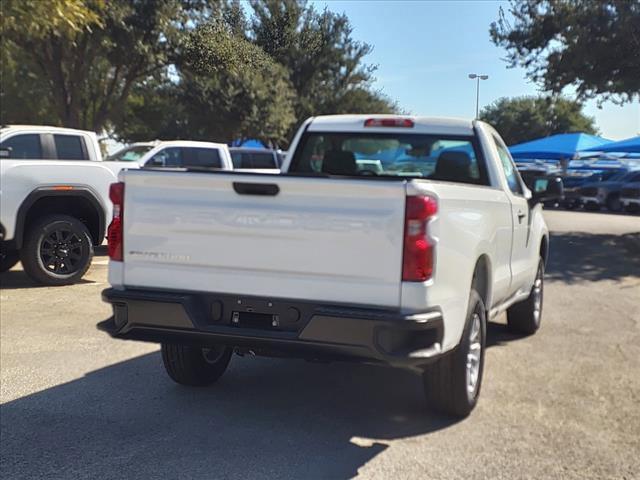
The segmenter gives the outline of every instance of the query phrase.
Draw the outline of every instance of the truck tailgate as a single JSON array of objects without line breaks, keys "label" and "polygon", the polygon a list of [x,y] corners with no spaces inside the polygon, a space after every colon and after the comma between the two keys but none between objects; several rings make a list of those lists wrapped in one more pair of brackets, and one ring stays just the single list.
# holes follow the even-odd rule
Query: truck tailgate
[{"label": "truck tailgate", "polygon": [[[315,178],[264,175],[150,171],[125,171],[124,244],[124,281],[126,286],[212,292],[280,298],[398,307],[400,299],[405,197],[405,183],[401,181]],[[277,185],[278,194],[256,195],[255,184]]]}]

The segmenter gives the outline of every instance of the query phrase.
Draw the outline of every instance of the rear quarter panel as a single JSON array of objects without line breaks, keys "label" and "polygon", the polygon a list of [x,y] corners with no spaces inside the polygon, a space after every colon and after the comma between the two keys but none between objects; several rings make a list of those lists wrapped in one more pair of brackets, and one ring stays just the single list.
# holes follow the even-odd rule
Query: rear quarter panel
[{"label": "rear quarter panel", "polygon": [[423,310],[427,307],[438,306],[442,309],[445,322],[445,335],[442,348],[449,350],[458,344],[464,327],[471,283],[476,262],[483,255],[487,257],[490,274],[487,310],[495,302],[502,300],[508,292],[511,279],[510,266],[511,244],[511,208],[506,194],[501,190],[494,188],[439,182],[414,181],[408,185],[407,195],[425,194],[437,197],[438,211],[436,218],[430,223],[429,232],[436,244],[436,260],[433,278],[425,283],[402,282],[401,303],[403,309],[409,311]]}]

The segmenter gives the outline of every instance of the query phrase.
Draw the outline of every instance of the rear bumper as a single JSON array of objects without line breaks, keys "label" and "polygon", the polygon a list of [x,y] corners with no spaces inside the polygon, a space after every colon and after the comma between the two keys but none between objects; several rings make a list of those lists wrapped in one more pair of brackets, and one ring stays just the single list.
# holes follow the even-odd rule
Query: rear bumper
[{"label": "rear bumper", "polygon": [[422,313],[404,314],[398,311],[357,306],[329,305],[288,300],[191,292],[174,292],[143,290],[123,290],[107,289],[102,294],[103,300],[113,306],[113,316],[98,324],[98,328],[116,338],[154,342],[202,345],[223,344],[253,351],[258,354],[281,355],[320,360],[346,360],[386,364],[397,367],[420,368],[441,355],[444,330],[443,315],[438,307]]}]

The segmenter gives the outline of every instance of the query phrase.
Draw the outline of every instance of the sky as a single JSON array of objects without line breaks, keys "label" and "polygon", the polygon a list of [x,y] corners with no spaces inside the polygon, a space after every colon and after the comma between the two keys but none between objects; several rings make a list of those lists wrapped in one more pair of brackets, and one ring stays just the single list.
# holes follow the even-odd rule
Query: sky
[{"label": "sky", "polygon": [[[438,116],[475,117],[476,83],[468,78],[469,73],[487,74],[490,78],[480,83],[480,108],[504,96],[537,95],[539,91],[537,85],[528,80],[523,69],[508,69],[504,59],[505,51],[491,43],[488,32],[490,23],[497,19],[500,6],[508,7],[508,3],[496,1],[458,1],[316,0],[311,2],[318,10],[326,7],[337,13],[346,13],[353,26],[352,38],[373,45],[373,52],[365,58],[366,63],[377,65],[374,86],[397,102],[402,109],[412,114]],[[586,103],[584,112],[594,118],[602,136],[615,141],[640,134],[640,105],[639,101],[620,107],[608,101],[599,109],[595,100]]]}]

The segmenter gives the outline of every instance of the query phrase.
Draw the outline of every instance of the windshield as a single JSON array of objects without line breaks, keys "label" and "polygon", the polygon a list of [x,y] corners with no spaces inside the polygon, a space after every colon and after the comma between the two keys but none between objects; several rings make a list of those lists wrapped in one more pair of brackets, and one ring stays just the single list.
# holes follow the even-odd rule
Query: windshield
[{"label": "windshield", "polygon": [[139,145],[135,146],[127,147],[120,150],[113,155],[109,156],[107,160],[112,161],[119,161],[134,162],[139,160],[142,156],[153,148],[153,145]]},{"label": "windshield", "polygon": [[296,173],[354,176],[366,175],[383,176],[422,177],[439,180],[478,184],[488,184],[484,165],[479,159],[473,137],[458,137],[399,133],[395,134],[379,133],[353,133],[315,132],[306,134],[296,151],[289,172]]}]

